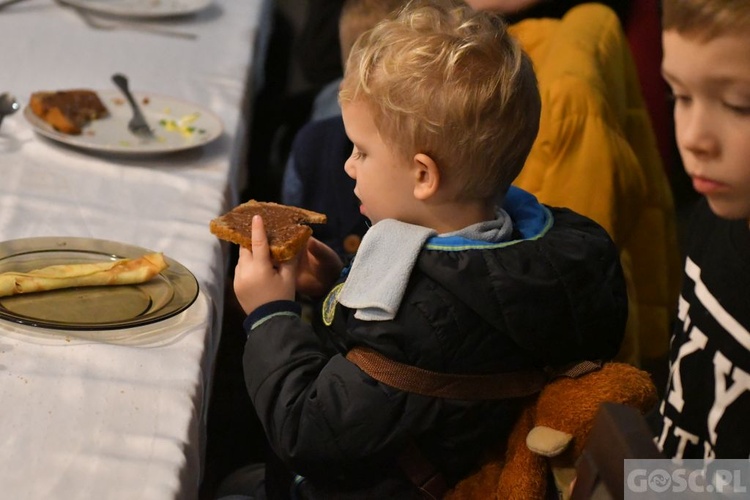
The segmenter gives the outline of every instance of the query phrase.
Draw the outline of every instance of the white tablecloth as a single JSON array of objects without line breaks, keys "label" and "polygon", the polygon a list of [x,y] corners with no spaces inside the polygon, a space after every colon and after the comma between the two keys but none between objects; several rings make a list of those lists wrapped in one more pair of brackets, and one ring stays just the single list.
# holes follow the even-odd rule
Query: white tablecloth
[{"label": "white tablecloth", "polygon": [[197,277],[202,293],[188,312],[154,327],[175,329],[174,339],[165,346],[136,347],[31,336],[7,321],[0,321],[0,499],[141,499],[196,498],[199,486],[207,399],[213,361],[219,338],[226,266],[225,248],[208,231],[208,222],[237,202],[247,118],[243,112],[243,98],[250,81],[256,33],[264,13],[262,0],[215,0],[209,8],[190,16],[164,21],[171,28],[196,33],[198,39],[187,40],[129,31],[97,31],[90,28],[72,11],[48,0],[28,0],[0,11],[0,90],[14,93],[25,106],[32,91],[73,88],[112,89],[110,76],[118,71],[129,76],[132,89],[169,96],[208,108],[221,118],[226,131],[220,139],[200,149],[149,159],[95,156],[36,136],[20,112],[5,119],[0,128],[0,241],[41,236],[71,236],[113,240],[162,252],[184,265]]}]

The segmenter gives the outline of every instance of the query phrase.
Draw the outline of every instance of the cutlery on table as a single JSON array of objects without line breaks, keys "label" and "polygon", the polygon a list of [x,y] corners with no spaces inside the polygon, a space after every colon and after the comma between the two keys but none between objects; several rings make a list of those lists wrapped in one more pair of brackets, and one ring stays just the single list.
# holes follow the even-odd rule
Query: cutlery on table
[{"label": "cutlery on table", "polygon": [[[93,14],[85,9],[66,4],[60,0],[58,0],[58,4],[68,7],[75,11],[84,22],[90,27],[94,29],[108,31],[122,29],[186,39],[197,39],[197,34],[175,30],[143,22],[128,21],[124,20],[120,21],[111,21],[103,19]],[[12,1],[22,1],[20,0],[9,0]]]},{"label": "cutlery on table", "polygon": [[5,1],[0,1],[0,9],[7,7],[20,2],[25,1],[23,0],[3,0]]},{"label": "cutlery on table", "polygon": [[2,93],[0,96],[0,126],[5,116],[11,115],[20,109],[20,105],[14,96],[8,93]]},{"label": "cutlery on table", "polygon": [[128,78],[119,73],[112,76],[112,80],[123,93],[127,99],[133,111],[133,116],[128,123],[128,129],[135,135],[142,138],[153,138],[154,134],[151,128],[148,124],[138,104],[135,100],[129,89]]}]

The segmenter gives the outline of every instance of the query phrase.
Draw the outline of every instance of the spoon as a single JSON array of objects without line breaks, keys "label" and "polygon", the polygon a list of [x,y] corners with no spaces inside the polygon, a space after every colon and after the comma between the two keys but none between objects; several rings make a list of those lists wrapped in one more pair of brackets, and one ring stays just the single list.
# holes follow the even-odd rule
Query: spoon
[{"label": "spoon", "polygon": [[0,126],[5,116],[10,115],[14,113],[20,109],[20,105],[14,96],[8,93],[2,93],[0,96]]}]

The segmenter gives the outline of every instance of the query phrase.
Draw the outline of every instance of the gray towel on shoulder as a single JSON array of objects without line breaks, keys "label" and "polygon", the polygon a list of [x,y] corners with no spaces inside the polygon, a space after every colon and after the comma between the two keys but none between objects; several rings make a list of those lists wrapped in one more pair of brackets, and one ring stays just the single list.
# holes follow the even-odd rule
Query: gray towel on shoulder
[{"label": "gray towel on shoulder", "polygon": [[[346,281],[338,300],[341,304],[351,309],[356,309],[355,318],[365,321],[380,321],[391,320],[396,316],[412,271],[421,250],[427,240],[438,234],[432,229],[385,218],[370,228],[363,238]],[[458,231],[447,233],[440,236],[459,236],[472,240],[491,242],[501,242],[510,239],[512,232],[512,221],[504,210],[499,209],[495,220],[478,223]]]},{"label": "gray towel on shoulder", "polygon": [[431,229],[390,219],[384,219],[375,224],[365,233],[350,271],[339,298],[341,304],[352,309],[356,309],[355,318],[366,321],[380,321],[393,319],[397,312],[412,270],[421,249],[427,239],[437,233]]}]

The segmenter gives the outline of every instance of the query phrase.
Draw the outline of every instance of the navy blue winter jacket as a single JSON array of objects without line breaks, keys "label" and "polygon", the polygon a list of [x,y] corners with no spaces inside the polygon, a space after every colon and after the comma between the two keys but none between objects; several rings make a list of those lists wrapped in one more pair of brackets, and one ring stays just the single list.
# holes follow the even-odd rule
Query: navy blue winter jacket
[{"label": "navy blue winter jacket", "polygon": [[362,322],[330,294],[315,317],[314,327],[299,318],[299,306],[292,302],[273,302],[254,311],[245,321],[248,337],[244,357],[246,385],[274,454],[266,472],[269,497],[288,497],[292,480],[296,477],[304,496],[323,498],[411,498],[416,492],[396,462],[406,445],[413,441],[452,484],[476,466],[484,450],[506,439],[520,408],[521,400],[477,401],[446,400],[403,392],[375,381],[344,357],[351,346],[367,346],[399,362],[443,373],[501,373],[560,365],[584,359],[610,359],[618,352],[627,315],[626,291],[617,251],[606,232],[591,220],[570,211],[542,206],[532,195],[512,187],[504,206],[514,222],[514,240],[503,244],[491,244],[454,237],[432,237],[422,249],[396,317],[392,321]]}]

